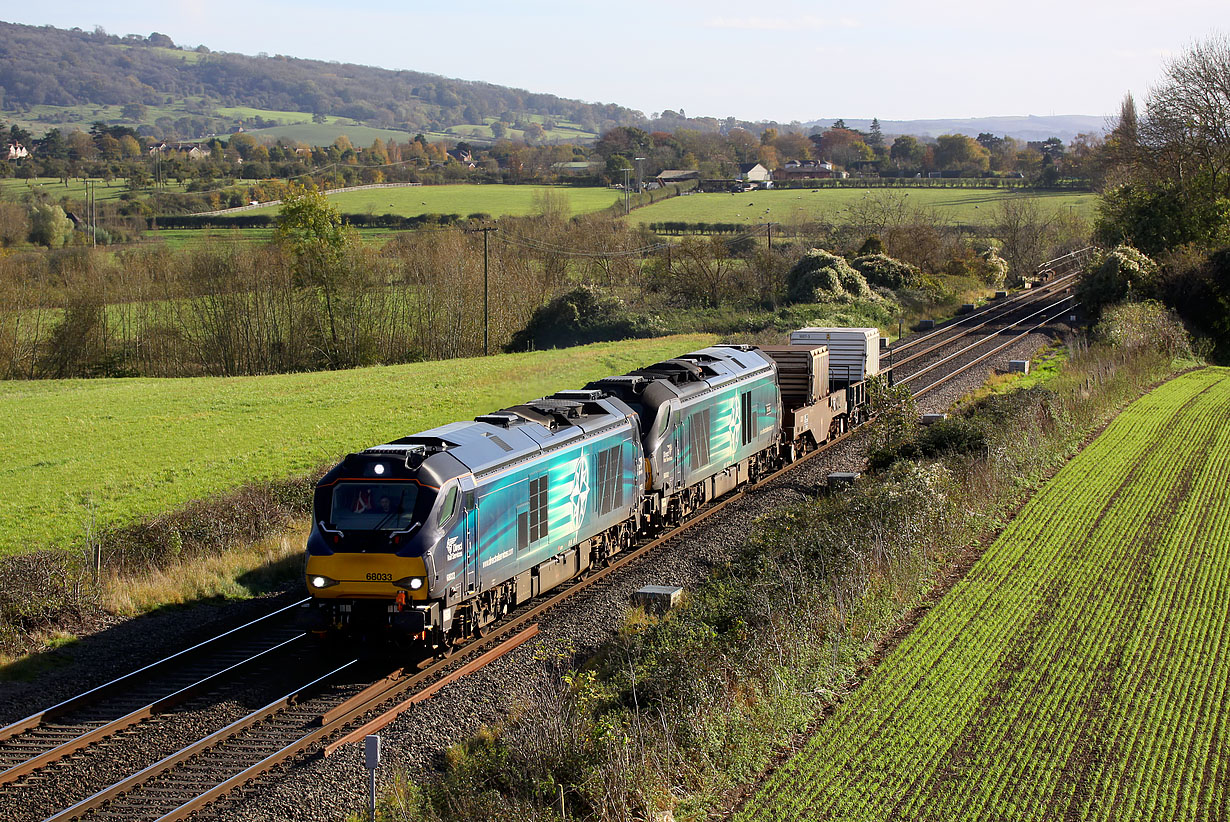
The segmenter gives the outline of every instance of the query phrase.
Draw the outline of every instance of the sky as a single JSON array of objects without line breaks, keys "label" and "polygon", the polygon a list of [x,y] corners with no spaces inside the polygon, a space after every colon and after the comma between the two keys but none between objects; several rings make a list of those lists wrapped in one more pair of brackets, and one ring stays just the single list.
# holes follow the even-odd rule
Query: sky
[{"label": "sky", "polygon": [[354,4],[308,0],[236,3],[231,0],[165,0],[161,3],[127,4],[60,0],[52,5],[12,4],[0,16],[9,22],[91,30],[99,25],[112,35],[166,33],[179,45],[250,54],[266,53],[428,72],[594,102],[615,103],[650,114],[670,109],[692,115],[786,122],[836,118],[927,119],[1002,115],[1113,114],[1129,90],[1141,101],[1161,76],[1167,61],[1201,38],[1230,32],[1230,10],[1225,3],[1196,0],[1094,2],[1039,0],[1034,2],[883,0],[876,3],[779,0],[767,5],[741,0],[625,0],[619,3],[545,0],[473,0],[463,3],[369,0]]}]

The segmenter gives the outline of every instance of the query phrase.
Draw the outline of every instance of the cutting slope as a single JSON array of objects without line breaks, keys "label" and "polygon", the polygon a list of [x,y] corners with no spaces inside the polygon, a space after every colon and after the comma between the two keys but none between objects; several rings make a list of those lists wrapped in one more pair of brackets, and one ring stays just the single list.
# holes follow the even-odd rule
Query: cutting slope
[{"label": "cutting slope", "polygon": [[962,581],[950,591],[799,752],[774,774],[740,813],[739,820],[1144,819],[1226,819],[1230,784],[1230,516],[1230,369],[1206,369],[1175,379],[1135,403],[1035,496]]}]

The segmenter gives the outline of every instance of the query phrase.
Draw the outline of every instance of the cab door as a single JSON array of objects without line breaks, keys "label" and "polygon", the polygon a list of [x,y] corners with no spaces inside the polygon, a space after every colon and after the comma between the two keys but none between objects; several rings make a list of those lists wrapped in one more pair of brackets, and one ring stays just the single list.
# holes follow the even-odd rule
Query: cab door
[{"label": "cab door", "polygon": [[482,589],[479,577],[479,556],[480,552],[479,533],[479,514],[476,491],[472,479],[468,483],[464,477],[461,484],[463,506],[462,515],[464,519],[464,536],[463,591],[467,598]]}]

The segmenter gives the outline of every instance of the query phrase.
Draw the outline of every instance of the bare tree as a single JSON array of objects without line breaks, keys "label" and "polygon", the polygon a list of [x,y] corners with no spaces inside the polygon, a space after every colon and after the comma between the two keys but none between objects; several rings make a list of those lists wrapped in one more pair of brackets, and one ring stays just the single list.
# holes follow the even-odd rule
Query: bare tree
[{"label": "bare tree", "polygon": [[1003,257],[1009,265],[1008,276],[1010,282],[1018,283],[1046,259],[1052,233],[1050,220],[1046,219],[1034,199],[1010,197],[1003,200],[998,207],[998,223],[995,236],[1001,241],[1003,248]]},{"label": "bare tree", "polygon": [[1147,114],[1140,126],[1140,140],[1157,171],[1179,182],[1184,188],[1203,187],[1215,196],[1230,192],[1230,41],[1225,36],[1215,35],[1195,45],[1185,54],[1169,63],[1163,81],[1149,92]]}]

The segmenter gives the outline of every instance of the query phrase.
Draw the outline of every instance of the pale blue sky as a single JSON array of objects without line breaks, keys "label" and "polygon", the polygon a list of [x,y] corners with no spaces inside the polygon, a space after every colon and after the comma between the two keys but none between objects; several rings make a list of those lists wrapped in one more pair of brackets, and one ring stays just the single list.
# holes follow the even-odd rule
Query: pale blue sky
[{"label": "pale blue sky", "polygon": [[1230,30],[1230,11],[1225,2],[1197,0],[1094,2],[1041,0],[1010,4],[994,0],[933,2],[729,2],[725,0],[598,3],[528,0],[421,3],[380,0],[346,3],[306,0],[236,3],[229,0],[176,0],[138,5],[61,0],[50,6],[14,3],[1,16],[9,22],[92,29],[98,24],[113,34],[164,32],[179,44],[250,54],[267,53],[417,70],[593,101],[613,102],[651,114],[669,108],[695,115],[788,121],[839,117],[897,119],[999,115],[1111,114],[1129,89],[1141,100],[1160,75],[1166,58],[1214,32]]}]

